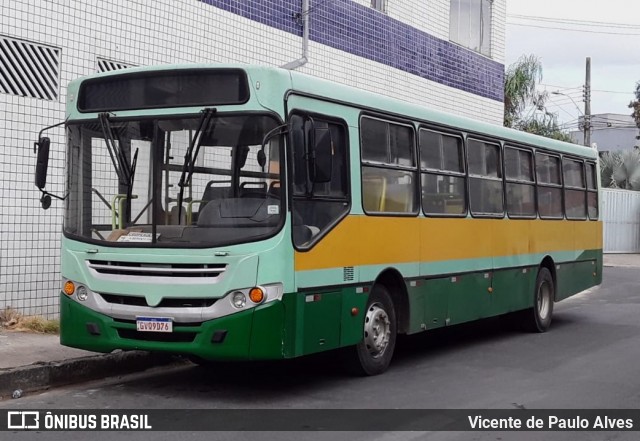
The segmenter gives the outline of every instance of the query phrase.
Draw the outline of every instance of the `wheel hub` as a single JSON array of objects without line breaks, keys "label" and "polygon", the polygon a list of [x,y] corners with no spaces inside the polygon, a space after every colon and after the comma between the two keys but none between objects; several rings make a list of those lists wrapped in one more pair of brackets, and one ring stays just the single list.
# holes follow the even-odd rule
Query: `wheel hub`
[{"label": "wheel hub", "polygon": [[388,315],[380,303],[374,303],[369,308],[365,317],[364,332],[366,346],[373,358],[377,358],[383,355],[389,343],[391,332],[391,324]]},{"label": "wheel hub", "polygon": [[548,316],[550,308],[551,296],[551,290],[549,285],[546,281],[540,285],[537,295],[537,300],[538,312],[541,319],[545,320]]}]

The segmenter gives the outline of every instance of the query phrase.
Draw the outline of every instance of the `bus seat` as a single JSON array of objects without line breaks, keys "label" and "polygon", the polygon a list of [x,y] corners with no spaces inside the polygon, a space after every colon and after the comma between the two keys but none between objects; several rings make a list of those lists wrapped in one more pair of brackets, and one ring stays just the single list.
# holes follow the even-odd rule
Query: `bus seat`
[{"label": "bus seat", "polygon": [[[221,199],[229,197],[231,185],[230,181],[209,181],[206,186],[201,199],[203,201],[200,207],[201,210],[207,202],[217,199]],[[228,184],[225,186],[214,186],[214,184]]]},{"label": "bus seat", "polygon": [[260,195],[264,195],[265,198],[268,188],[267,182],[261,181],[245,181],[240,184],[240,194],[239,192],[240,197],[244,197]]},{"label": "bus seat", "polygon": [[413,211],[411,198],[413,193],[412,189],[412,185],[407,183],[408,184],[388,184],[386,187],[386,191],[384,204],[384,211],[389,212],[395,212],[404,213]]},{"label": "bus seat", "polygon": [[381,176],[377,177],[373,176],[363,177],[363,203],[365,211],[375,212],[384,211],[385,207],[386,191],[387,183],[386,178]]}]

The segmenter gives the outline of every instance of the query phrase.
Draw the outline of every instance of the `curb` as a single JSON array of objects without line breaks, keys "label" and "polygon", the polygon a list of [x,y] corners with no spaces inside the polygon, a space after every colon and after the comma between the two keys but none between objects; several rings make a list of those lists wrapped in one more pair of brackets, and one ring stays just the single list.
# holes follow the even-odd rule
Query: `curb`
[{"label": "curb", "polygon": [[121,352],[76,358],[59,361],[34,363],[30,365],[0,370],[0,401],[11,397],[14,390],[21,389],[23,393],[51,387],[60,386],[142,371],[160,366],[184,363],[184,359],[174,355],[136,351]]}]

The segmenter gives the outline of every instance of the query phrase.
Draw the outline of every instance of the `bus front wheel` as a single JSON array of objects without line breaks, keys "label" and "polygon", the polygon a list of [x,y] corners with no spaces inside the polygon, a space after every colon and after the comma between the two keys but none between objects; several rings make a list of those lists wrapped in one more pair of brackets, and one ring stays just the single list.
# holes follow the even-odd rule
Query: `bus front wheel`
[{"label": "bus front wheel", "polygon": [[549,269],[542,267],[539,270],[536,280],[533,302],[533,307],[525,311],[524,319],[523,323],[526,330],[532,332],[546,332],[549,328],[551,323],[555,296],[555,292],[553,278]]},{"label": "bus front wheel", "polygon": [[377,375],[385,372],[391,361],[395,347],[397,330],[396,315],[392,299],[386,287],[382,285],[375,285],[372,290],[367,303],[363,327],[363,338],[355,347],[351,348],[348,361],[352,371],[360,375]]}]

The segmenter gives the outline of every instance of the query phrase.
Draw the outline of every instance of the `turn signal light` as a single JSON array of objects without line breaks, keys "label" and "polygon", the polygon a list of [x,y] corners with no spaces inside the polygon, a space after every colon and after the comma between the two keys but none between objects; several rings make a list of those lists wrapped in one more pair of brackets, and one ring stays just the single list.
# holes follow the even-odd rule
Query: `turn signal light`
[{"label": "turn signal light", "polygon": [[253,287],[249,292],[249,297],[253,303],[261,303],[264,299],[265,298],[263,289],[259,287]]},{"label": "turn signal light", "polygon": [[75,286],[73,282],[69,280],[67,281],[66,281],[63,288],[63,292],[67,295],[70,296],[74,294],[75,290]]}]

